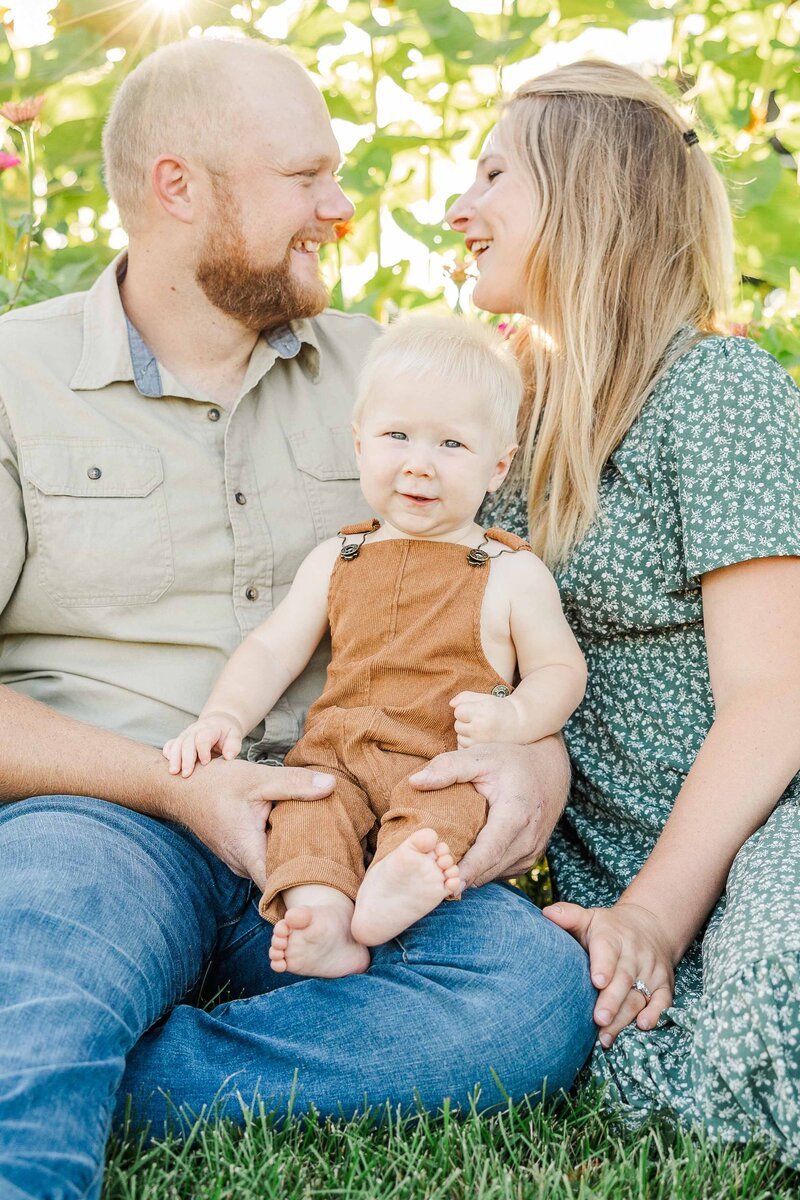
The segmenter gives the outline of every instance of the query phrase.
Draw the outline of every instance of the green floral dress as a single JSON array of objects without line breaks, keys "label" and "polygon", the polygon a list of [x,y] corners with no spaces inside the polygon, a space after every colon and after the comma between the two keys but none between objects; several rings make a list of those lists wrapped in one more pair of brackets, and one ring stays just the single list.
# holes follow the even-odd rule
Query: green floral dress
[{"label": "green floral dress", "polygon": [[[746,339],[712,337],[695,344],[665,374],[603,473],[600,516],[557,576],[564,607],[589,664],[587,698],[564,730],[574,770],[571,801],[548,851],[558,894],[586,906],[611,905],[637,873],[651,851],[714,717],[703,623],[700,575],[719,567],[766,556],[800,555],[800,392],[774,360]],[[652,1032],[628,1026],[608,1051],[597,1043],[589,1065],[627,1121],[635,1123],[654,1110],[667,1111],[728,1141],[744,1141],[758,1134],[771,1140],[784,1160],[800,1167],[800,781],[796,776],[765,825],[742,847],[733,865],[725,894],[677,970],[675,1002]],[[518,501],[482,516],[524,533],[524,506]]]}]

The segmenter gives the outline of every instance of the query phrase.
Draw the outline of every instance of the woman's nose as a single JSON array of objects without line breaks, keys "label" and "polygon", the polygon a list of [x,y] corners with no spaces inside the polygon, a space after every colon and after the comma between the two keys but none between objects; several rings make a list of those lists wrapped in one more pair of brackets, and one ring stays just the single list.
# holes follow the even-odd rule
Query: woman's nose
[{"label": "woman's nose", "polygon": [[451,228],[457,231],[461,231],[466,225],[472,212],[471,189],[455,200],[445,214],[444,221]]}]

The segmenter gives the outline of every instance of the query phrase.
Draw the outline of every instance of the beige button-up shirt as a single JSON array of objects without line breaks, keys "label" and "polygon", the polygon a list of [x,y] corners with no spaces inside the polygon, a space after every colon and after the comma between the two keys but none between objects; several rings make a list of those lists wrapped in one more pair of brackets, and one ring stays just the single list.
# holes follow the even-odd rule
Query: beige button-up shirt
[{"label": "beige button-up shirt", "polygon": [[[75,717],[158,746],[196,717],[229,654],[286,594],[299,563],[317,542],[370,515],[359,488],[349,424],[357,372],[379,328],[368,317],[328,311],[312,321],[295,321],[270,343],[262,336],[253,352],[240,398],[230,412],[189,391],[152,359],[123,312],[117,280],[125,258],[110,265],[89,292],[62,297],[7,314],[0,327],[0,682]],[[284,752],[300,735],[306,709],[322,690],[328,653],[325,643],[255,734],[260,754]]]}]

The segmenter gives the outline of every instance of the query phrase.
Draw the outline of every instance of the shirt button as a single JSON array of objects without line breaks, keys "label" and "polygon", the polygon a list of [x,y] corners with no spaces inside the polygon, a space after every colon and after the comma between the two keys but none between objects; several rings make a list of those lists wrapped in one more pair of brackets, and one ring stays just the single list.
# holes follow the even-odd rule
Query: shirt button
[{"label": "shirt button", "polygon": [[87,476],[92,480],[98,480],[102,475],[102,471],[99,467],[93,466],[95,467],[90,467],[87,471]]},{"label": "shirt button", "polygon": [[497,684],[492,690],[491,695],[495,697],[504,698],[510,696],[511,692],[510,688],[503,684]]},{"label": "shirt button", "polygon": [[245,495],[241,492],[237,491],[235,494],[235,499],[237,504],[243,506],[247,503],[247,499]]},{"label": "shirt button", "polygon": [[211,407],[207,412],[207,417],[210,421],[215,422],[219,420],[221,415],[219,408]]},{"label": "shirt button", "polygon": [[259,593],[257,588],[251,585],[245,589],[245,595],[247,599],[251,601],[255,601],[258,597]]}]

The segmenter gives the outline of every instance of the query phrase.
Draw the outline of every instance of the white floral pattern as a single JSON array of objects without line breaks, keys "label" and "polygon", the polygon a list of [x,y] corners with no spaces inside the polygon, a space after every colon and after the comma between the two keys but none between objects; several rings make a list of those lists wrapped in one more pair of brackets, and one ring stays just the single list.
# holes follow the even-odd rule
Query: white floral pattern
[{"label": "white floral pattern", "polygon": [[[564,730],[574,769],[571,801],[548,852],[560,896],[587,906],[612,904],[638,871],[652,848],[714,717],[703,624],[699,576],[718,567],[771,555],[800,555],[800,393],[773,358],[745,339],[711,337],[694,344],[665,374],[603,473],[599,517],[558,575],[564,607],[589,664],[587,698]],[[675,1003],[650,1033],[628,1026],[609,1051],[597,1044],[589,1066],[627,1122],[635,1123],[657,1110],[730,1141],[767,1138],[784,1161],[800,1167],[800,781],[797,776],[764,826],[742,847],[733,865],[725,894],[677,970]],[[517,498],[487,505],[481,518],[525,534],[524,504]]]}]

